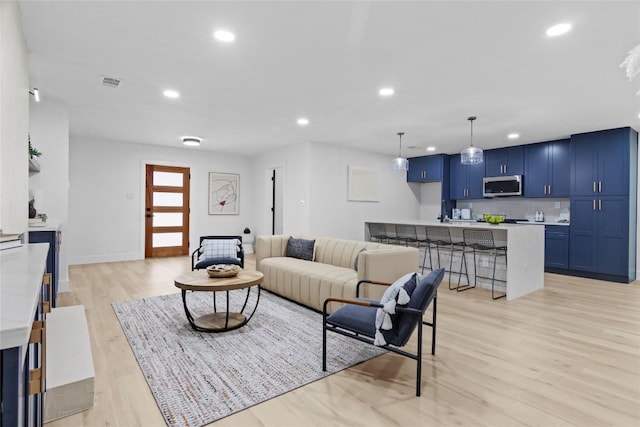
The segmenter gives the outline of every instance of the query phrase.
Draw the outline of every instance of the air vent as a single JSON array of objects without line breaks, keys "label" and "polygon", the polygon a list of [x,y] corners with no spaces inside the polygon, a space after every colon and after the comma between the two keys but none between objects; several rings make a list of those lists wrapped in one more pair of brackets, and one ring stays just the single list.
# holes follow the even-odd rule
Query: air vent
[{"label": "air vent", "polygon": [[107,87],[116,88],[120,85],[121,81],[120,79],[115,78],[111,77],[101,76],[101,79],[102,85]]}]

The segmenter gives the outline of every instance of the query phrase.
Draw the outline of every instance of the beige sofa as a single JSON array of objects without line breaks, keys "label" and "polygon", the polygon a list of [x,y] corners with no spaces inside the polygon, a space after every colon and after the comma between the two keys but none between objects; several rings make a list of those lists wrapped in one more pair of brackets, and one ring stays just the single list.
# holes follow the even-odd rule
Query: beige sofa
[{"label": "beige sofa", "polygon": [[[356,286],[359,280],[366,279],[391,283],[408,272],[418,271],[419,259],[419,251],[415,248],[380,244],[371,242],[344,240],[334,238],[307,236],[292,236],[297,238],[315,239],[313,262],[285,256],[289,235],[276,235],[274,236],[256,236],[256,269],[265,275],[261,286],[268,290],[317,310],[321,310],[325,299],[329,297],[354,298],[356,293]],[[385,291],[385,287],[368,285],[361,288],[361,297],[379,299]],[[339,305],[329,306],[330,311],[337,309]],[[357,256],[359,268],[353,269]]]}]

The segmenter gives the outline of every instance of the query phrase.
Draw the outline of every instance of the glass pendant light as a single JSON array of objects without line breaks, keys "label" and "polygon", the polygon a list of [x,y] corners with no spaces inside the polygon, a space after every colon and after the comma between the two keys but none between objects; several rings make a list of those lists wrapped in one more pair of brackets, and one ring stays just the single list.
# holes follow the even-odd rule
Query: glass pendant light
[{"label": "glass pendant light", "polygon": [[399,137],[399,153],[398,157],[393,160],[393,169],[396,170],[403,171],[407,171],[409,167],[407,159],[402,157],[401,154],[401,139],[404,134],[404,132],[398,132],[397,134]]},{"label": "glass pendant light", "polygon": [[479,148],[473,146],[473,121],[477,119],[474,115],[466,119],[470,121],[471,129],[471,133],[470,146],[465,149],[461,151],[461,164],[470,165],[483,163],[483,150]]}]

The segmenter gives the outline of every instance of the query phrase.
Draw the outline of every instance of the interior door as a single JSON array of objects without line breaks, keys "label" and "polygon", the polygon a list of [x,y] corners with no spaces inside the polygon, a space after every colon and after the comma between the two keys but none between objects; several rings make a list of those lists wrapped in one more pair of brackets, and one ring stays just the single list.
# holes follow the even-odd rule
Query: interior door
[{"label": "interior door", "polygon": [[145,258],[158,257],[188,255],[189,245],[189,202],[190,172],[189,168],[148,164],[146,168],[145,227]]}]

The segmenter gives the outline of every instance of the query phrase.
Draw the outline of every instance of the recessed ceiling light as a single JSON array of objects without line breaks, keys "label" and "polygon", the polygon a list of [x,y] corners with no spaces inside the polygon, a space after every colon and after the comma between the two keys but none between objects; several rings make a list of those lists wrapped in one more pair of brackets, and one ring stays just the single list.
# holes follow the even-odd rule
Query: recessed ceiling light
[{"label": "recessed ceiling light", "polygon": [[518,139],[520,135],[517,133],[511,133],[506,136],[510,139]]},{"label": "recessed ceiling light", "polygon": [[225,30],[216,30],[213,35],[216,39],[223,42],[231,42],[235,40],[235,35],[229,31]]},{"label": "recessed ceiling light", "polygon": [[309,124],[309,119],[304,117],[302,117],[297,119],[297,124],[301,126],[305,126]]},{"label": "recessed ceiling light", "polygon": [[168,98],[177,98],[180,96],[179,92],[178,92],[174,90],[165,90],[163,93],[164,96]]},{"label": "recessed ceiling light", "polygon": [[547,36],[553,37],[565,34],[571,30],[571,24],[567,23],[560,23],[549,28],[546,32]]},{"label": "recessed ceiling light", "polygon": [[382,96],[386,97],[391,96],[394,94],[394,89],[390,87],[384,87],[379,90],[379,95]]},{"label": "recessed ceiling light", "polygon": [[199,146],[202,140],[203,139],[196,137],[186,136],[181,138],[184,145],[189,146]]},{"label": "recessed ceiling light", "polygon": [[430,146],[426,148],[426,151],[432,152],[436,150],[436,147],[432,146]]}]

